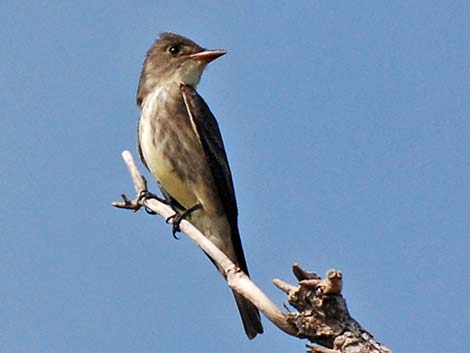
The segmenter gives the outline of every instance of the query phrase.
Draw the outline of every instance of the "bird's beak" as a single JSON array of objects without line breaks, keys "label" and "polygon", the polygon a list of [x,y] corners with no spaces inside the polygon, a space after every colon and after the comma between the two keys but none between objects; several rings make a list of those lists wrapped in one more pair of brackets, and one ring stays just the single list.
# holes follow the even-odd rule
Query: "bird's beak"
[{"label": "bird's beak", "polygon": [[204,51],[189,55],[187,58],[190,59],[196,60],[207,64],[208,63],[212,61],[225,54],[226,54],[226,51],[222,50],[204,50]]}]

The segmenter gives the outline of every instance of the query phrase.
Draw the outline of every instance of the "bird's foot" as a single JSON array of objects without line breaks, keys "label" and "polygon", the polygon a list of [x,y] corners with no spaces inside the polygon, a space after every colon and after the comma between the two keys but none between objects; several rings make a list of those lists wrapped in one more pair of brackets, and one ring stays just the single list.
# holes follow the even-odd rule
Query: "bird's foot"
[{"label": "bird's foot", "polygon": [[180,223],[193,212],[197,210],[202,208],[202,205],[198,203],[190,208],[185,210],[182,212],[175,212],[175,214],[167,218],[166,221],[167,223],[172,222],[172,234],[175,239],[179,239],[176,235],[177,232],[180,232]]},{"label": "bird's foot", "polygon": [[155,194],[150,192],[147,190],[143,190],[141,191],[140,191],[137,198],[137,202],[143,205],[145,209],[145,210],[148,214],[155,215],[156,213],[145,206],[144,203],[147,200],[151,199],[155,199],[162,203],[169,204],[168,200],[165,199],[160,197]]}]

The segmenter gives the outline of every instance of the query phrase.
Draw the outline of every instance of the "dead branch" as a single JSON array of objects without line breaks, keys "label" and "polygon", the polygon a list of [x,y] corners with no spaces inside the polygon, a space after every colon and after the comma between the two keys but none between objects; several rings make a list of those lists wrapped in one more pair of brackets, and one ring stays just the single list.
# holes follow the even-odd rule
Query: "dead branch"
[{"label": "dead branch", "polygon": [[359,323],[350,316],[345,300],[341,294],[342,286],[342,273],[333,269],[328,271],[323,280],[317,274],[309,272],[301,268],[299,264],[293,264],[293,271],[299,283],[298,287],[286,283],[277,279],[273,281],[276,286],[287,294],[289,304],[299,311],[295,313],[286,313],[287,321],[297,328],[297,338],[307,338],[310,342],[318,344],[329,349],[316,346],[307,346],[310,352],[327,353],[341,352],[354,353],[391,353],[391,350],[374,340],[372,335],[365,330]]},{"label": "dead branch", "polygon": [[[180,224],[180,229],[224,270],[229,287],[241,294],[251,301],[270,321],[287,334],[300,338],[305,338],[326,348],[307,345],[309,352],[328,353],[344,352],[351,353],[392,353],[389,349],[379,343],[350,316],[344,299],[341,294],[342,286],[342,273],[335,270],[328,271],[324,279],[314,273],[305,270],[295,263],[293,267],[293,272],[298,281],[298,286],[292,285],[277,279],[273,281],[274,285],[286,293],[290,304],[299,311],[295,313],[284,313],[237,267],[211,242],[188,221],[184,220]],[[172,221],[171,217],[174,213],[171,207],[155,198],[144,197],[149,194],[146,181],[139,171],[129,151],[124,151],[122,154],[133,180],[137,196],[134,200],[129,200],[125,194],[120,195],[124,201],[112,203],[114,207],[129,209],[135,212],[143,207],[150,212],[157,214],[168,220]]]}]

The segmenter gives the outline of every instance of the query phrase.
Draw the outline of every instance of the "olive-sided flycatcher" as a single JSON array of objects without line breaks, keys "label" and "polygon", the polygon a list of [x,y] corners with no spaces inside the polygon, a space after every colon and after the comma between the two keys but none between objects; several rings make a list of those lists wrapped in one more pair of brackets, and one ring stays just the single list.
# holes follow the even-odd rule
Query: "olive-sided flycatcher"
[{"label": "olive-sided flycatcher", "polygon": [[[176,211],[178,220],[182,214],[207,237],[241,269],[248,275],[247,266],[243,251],[237,223],[238,212],[231,174],[226,154],[217,122],[203,98],[196,91],[196,87],[200,80],[202,72],[208,63],[225,54],[223,50],[206,50],[187,38],[171,33],[163,33],[147,53],[141,74],[137,96],[137,103],[141,109],[138,131],[138,143],[140,156],[143,162],[155,178],[163,194]],[[258,310],[252,303],[237,293],[233,292],[243,323],[246,334],[250,339],[263,332]]]}]

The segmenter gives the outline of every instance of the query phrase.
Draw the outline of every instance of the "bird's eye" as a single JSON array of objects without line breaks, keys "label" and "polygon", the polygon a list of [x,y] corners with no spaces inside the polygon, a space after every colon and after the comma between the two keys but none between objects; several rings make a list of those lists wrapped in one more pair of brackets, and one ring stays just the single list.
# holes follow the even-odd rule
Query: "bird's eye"
[{"label": "bird's eye", "polygon": [[180,51],[180,46],[176,45],[173,45],[168,48],[168,52],[173,55],[177,55]]}]

